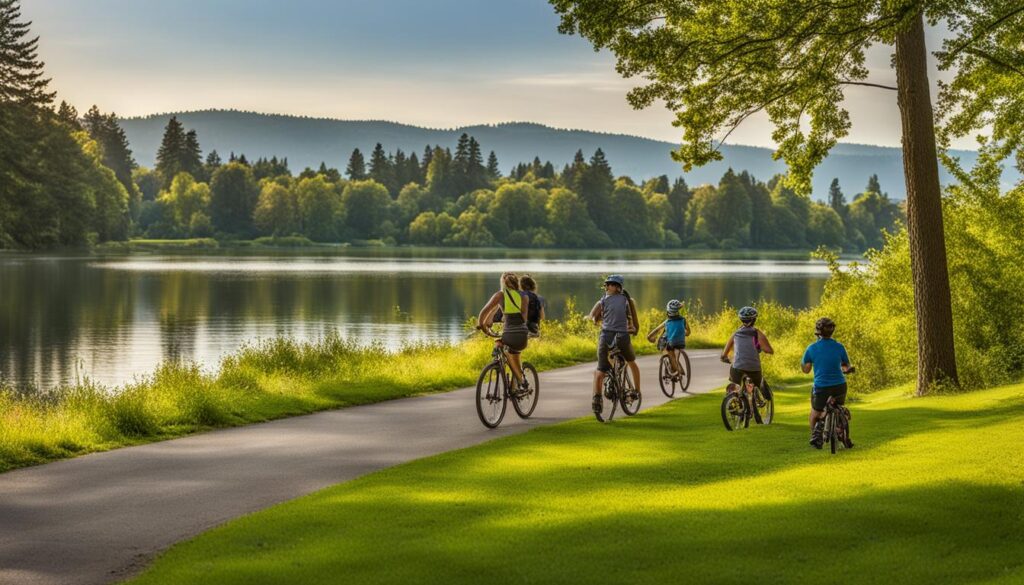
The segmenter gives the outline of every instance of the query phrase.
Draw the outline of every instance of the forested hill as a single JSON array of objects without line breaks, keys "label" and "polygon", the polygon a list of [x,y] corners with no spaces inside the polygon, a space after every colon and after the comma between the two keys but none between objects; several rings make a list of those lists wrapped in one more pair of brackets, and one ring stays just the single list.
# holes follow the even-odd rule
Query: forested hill
[{"label": "forested hill", "polygon": [[[484,152],[495,151],[505,174],[517,163],[531,161],[536,157],[553,163],[557,169],[570,162],[578,149],[588,156],[598,148],[603,149],[616,175],[627,175],[640,180],[664,174],[673,177],[683,174],[680,165],[672,160],[669,154],[676,144],[632,136],[576,130],[564,130],[531,123],[511,123],[448,129],[431,129],[384,121],[347,121],[229,111],[199,111],[120,120],[136,158],[140,165],[152,166],[168,119],[175,114],[186,128],[196,130],[201,137],[203,151],[216,150],[226,157],[231,152],[244,153],[249,160],[270,156],[287,157],[291,168],[297,171],[309,166],[315,168],[322,162],[343,170],[354,147],[368,154],[379,141],[389,152],[398,149],[421,154],[425,146],[437,144],[453,148],[463,131],[480,141]],[[863,188],[867,177],[877,173],[883,189],[896,199],[903,198],[903,171],[899,149],[842,143],[815,172],[814,197],[823,200],[833,177],[838,177],[842,186],[852,192]],[[728,167],[747,171],[763,181],[784,170],[783,162],[772,160],[770,149],[746,146],[727,145],[723,147],[724,160],[684,174],[688,184],[717,183]],[[966,162],[973,160],[973,153],[965,152],[960,154]]]}]

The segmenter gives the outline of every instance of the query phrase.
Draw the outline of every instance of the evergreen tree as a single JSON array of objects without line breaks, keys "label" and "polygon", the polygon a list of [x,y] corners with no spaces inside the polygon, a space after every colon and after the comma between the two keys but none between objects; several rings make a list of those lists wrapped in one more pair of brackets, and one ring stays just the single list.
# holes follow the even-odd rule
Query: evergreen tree
[{"label": "evergreen tree", "polygon": [[216,150],[211,150],[206,157],[203,167],[203,175],[208,178],[212,178],[213,175],[220,166],[222,166],[223,162],[219,154]]},{"label": "evergreen tree", "polygon": [[184,148],[182,152],[182,166],[184,171],[188,172],[198,179],[203,180],[209,180],[204,175],[203,160],[200,146],[196,130],[189,130],[186,134]]},{"label": "evergreen tree", "polygon": [[390,161],[381,144],[377,143],[371,155],[369,174],[369,178],[384,186],[392,185],[393,179],[393,169]]},{"label": "evergreen tree", "polygon": [[468,134],[464,133],[459,137],[454,155],[451,161],[450,169],[452,184],[454,191],[453,196],[461,195],[472,190],[471,185],[471,180],[469,176],[470,156],[470,140]]},{"label": "evergreen tree", "polygon": [[611,208],[611,196],[615,186],[614,176],[602,150],[598,148],[584,169],[581,173],[574,173],[574,189],[586,203],[589,214],[599,228],[613,237],[616,230],[614,214]]},{"label": "evergreen tree", "polygon": [[50,105],[57,93],[48,91],[49,79],[45,78],[43,70],[44,64],[38,58],[38,37],[28,38],[31,22],[21,21],[21,9],[19,0],[0,0],[0,60],[0,104],[13,103],[32,108],[42,108]]},{"label": "evergreen tree", "polygon": [[423,183],[425,184],[427,175],[429,168],[430,164],[432,160],[434,149],[430,145],[426,145],[424,151],[423,156],[421,160],[421,176],[423,179]]},{"label": "evergreen tree", "polygon": [[686,229],[686,223],[685,219],[686,211],[692,198],[692,193],[689,189],[683,177],[678,177],[673,184],[668,194],[668,201],[671,208],[671,217],[665,226],[675,232],[685,241],[689,236]]},{"label": "evergreen tree", "polygon": [[169,188],[174,178],[177,174],[186,170],[184,165],[183,156],[186,145],[186,139],[184,127],[173,115],[168,122],[159,148],[157,152],[155,169],[161,177],[164,188]]},{"label": "evergreen tree", "polygon": [[350,180],[363,180],[367,178],[365,161],[363,155],[359,149],[355,148],[351,154],[346,170],[346,174]]},{"label": "evergreen tree", "polygon": [[845,218],[847,211],[846,199],[840,187],[839,180],[838,178],[834,178],[830,185],[829,194],[829,205],[841,218]]},{"label": "evergreen tree", "polygon": [[59,120],[73,130],[82,130],[83,128],[76,109],[73,106],[62,100],[59,107],[57,114]]},{"label": "evergreen tree", "polygon": [[126,135],[121,127],[115,114],[103,115],[94,104],[83,118],[83,126],[90,136],[99,145],[102,163],[113,171],[118,180],[124,187],[129,196],[131,215],[135,217],[142,198],[137,190],[131,174],[136,166]]},{"label": "evergreen tree", "polygon": [[407,169],[406,176],[409,182],[414,182],[421,185],[425,183],[421,165],[415,152],[413,152],[410,156],[407,162]]},{"label": "evergreen tree", "polygon": [[492,150],[489,155],[486,168],[487,176],[492,180],[496,180],[502,177],[497,157],[494,151]]},{"label": "evergreen tree", "polygon": [[868,183],[865,190],[866,193],[873,193],[880,194],[882,193],[879,182],[877,174],[873,174],[869,179]]},{"label": "evergreen tree", "polygon": [[470,137],[469,142],[469,148],[467,164],[467,192],[469,192],[488,187],[489,183],[488,171],[483,162],[482,152],[479,144],[474,137]]}]

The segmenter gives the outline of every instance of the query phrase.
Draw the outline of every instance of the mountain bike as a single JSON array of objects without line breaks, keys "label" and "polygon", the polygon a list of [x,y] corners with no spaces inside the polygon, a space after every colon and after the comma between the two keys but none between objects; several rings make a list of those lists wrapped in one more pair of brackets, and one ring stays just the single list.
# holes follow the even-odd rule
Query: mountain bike
[{"label": "mountain bike", "polygon": [[[517,415],[523,419],[529,418],[535,410],[539,394],[539,377],[535,367],[528,362],[521,362],[525,384],[518,383],[508,362],[508,350],[500,343],[496,343],[492,355],[492,361],[483,368],[478,379],[476,390],[476,407],[481,422],[488,428],[496,428],[503,419],[510,399]],[[485,335],[497,339],[502,337],[490,329],[482,329]]]},{"label": "mountain bike", "polygon": [[[774,417],[774,401],[772,395],[766,390],[767,382],[763,377],[761,385],[755,385],[748,375],[743,374],[740,385],[731,384],[721,405],[721,415],[726,429],[730,431],[749,427],[750,421],[753,420],[758,424],[770,425]],[[726,359],[722,362],[729,363]]]},{"label": "mountain bike", "polygon": [[664,353],[661,357],[659,367],[659,383],[662,391],[667,397],[671,398],[675,393],[677,384],[682,392],[686,392],[690,382],[690,360],[685,350],[679,350],[679,362],[684,371],[682,372],[675,372],[672,366],[672,362],[670,356]]},{"label": "mountain bike", "polygon": [[608,357],[613,369],[605,375],[602,391],[602,408],[600,413],[595,412],[595,416],[599,422],[609,422],[613,419],[617,406],[621,406],[623,412],[628,416],[635,415],[639,410],[642,399],[641,391],[636,390],[625,359],[618,347],[612,347],[609,351]]},{"label": "mountain bike", "polygon": [[[823,422],[823,439],[829,443],[831,453],[835,454],[839,446],[846,448],[852,448],[853,444],[850,438],[850,427],[849,423],[851,416],[849,409],[845,405],[837,404],[834,397],[829,397],[826,406]],[[845,373],[849,375],[854,373],[855,369],[851,367]]]}]

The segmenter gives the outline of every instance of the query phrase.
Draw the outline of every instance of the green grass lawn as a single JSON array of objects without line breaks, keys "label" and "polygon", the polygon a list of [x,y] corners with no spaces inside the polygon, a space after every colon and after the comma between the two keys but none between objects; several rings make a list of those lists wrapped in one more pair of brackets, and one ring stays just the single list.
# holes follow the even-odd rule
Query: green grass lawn
[{"label": "green grass lawn", "polygon": [[855,449],[833,456],[806,446],[806,387],[780,391],[776,425],[729,433],[721,426],[718,393],[679,401],[606,426],[587,419],[543,428],[393,468],[239,519],[173,548],[133,583],[446,583],[810,583],[1022,583],[1024,575],[1024,384],[951,396],[910,398],[906,388],[875,393],[852,405]]}]

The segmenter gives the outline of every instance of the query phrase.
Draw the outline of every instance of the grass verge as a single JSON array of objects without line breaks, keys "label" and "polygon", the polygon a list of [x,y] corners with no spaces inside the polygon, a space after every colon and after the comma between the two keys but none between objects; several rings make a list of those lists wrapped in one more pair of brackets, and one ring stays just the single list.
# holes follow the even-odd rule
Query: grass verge
[{"label": "grass verge", "polygon": [[[105,388],[88,382],[41,392],[25,392],[0,385],[0,472],[86,453],[166,439],[220,427],[236,426],[289,416],[471,386],[475,384],[480,369],[490,358],[491,342],[480,335],[463,343],[411,345],[395,353],[383,346],[361,347],[335,336],[308,343],[277,339],[246,348],[223,360],[216,372],[208,373],[193,364],[166,362],[147,378],[121,388]],[[543,339],[533,340],[524,356],[542,371],[595,359],[595,329],[570,305],[565,320],[545,322]],[[638,353],[652,353],[656,349],[640,337],[635,341]],[[641,319],[644,330],[650,327],[656,315],[650,312]]]},{"label": "grass verge", "polygon": [[745,584],[752,578],[768,583],[1021,583],[1024,573],[1024,451],[1024,384],[962,394],[913,399],[906,387],[874,393],[852,404],[855,449],[833,456],[806,446],[806,387],[778,391],[777,424],[728,434],[720,425],[717,394],[681,400],[608,426],[586,419],[543,428],[389,469],[231,522],[171,549],[132,584],[408,583],[669,583],[681,581]]}]

